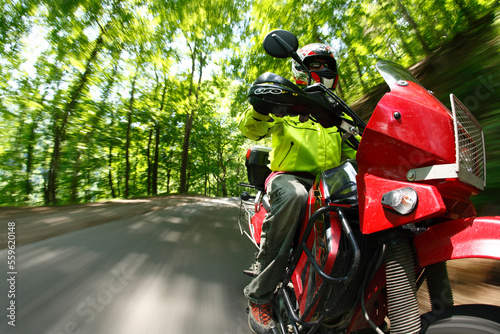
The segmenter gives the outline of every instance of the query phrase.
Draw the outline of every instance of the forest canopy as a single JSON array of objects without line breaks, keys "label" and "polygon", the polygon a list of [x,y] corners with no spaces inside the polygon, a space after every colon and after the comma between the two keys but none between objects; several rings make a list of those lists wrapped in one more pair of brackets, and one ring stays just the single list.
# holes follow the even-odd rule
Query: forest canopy
[{"label": "forest canopy", "polygon": [[164,194],[191,193],[213,196],[236,196],[241,190],[237,182],[247,181],[243,154],[251,143],[237,131],[238,115],[247,107],[246,92],[257,76],[267,70],[291,78],[290,61],[273,59],[264,53],[261,44],[264,36],[274,28],[290,30],[299,38],[300,46],[317,41],[333,45],[339,66],[340,82],[337,93],[351,104],[382,82],[374,66],[379,59],[392,60],[406,67],[414,65],[460,34],[473,28],[476,21],[494,8],[496,0],[354,0],[350,1],[296,0],[215,0],[205,1],[171,0],[167,1],[121,0],[0,0],[0,205],[49,205],[87,202],[119,197],[126,198]]}]

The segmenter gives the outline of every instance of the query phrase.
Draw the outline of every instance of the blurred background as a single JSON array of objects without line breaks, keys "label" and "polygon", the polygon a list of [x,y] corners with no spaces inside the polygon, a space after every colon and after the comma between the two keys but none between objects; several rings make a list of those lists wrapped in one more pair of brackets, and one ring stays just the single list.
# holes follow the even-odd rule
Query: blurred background
[{"label": "blurred background", "polygon": [[[336,93],[367,121],[378,101],[388,89],[375,68],[377,60],[390,60],[409,68],[421,82],[449,107],[449,93],[454,93],[482,124],[486,138],[487,184],[485,191],[472,198],[480,215],[500,215],[500,8],[498,0],[364,0],[338,1],[316,0],[170,0],[166,1],[152,0],[8,0],[0,2],[0,204],[0,219],[17,223],[19,245],[29,242],[34,255],[40,251],[35,241],[114,220],[154,211],[164,219],[159,210],[168,207],[158,195],[194,195],[232,197],[242,192],[237,183],[246,181],[245,152],[254,143],[244,138],[237,129],[238,115],[247,108],[246,94],[254,79],[268,70],[291,79],[290,59],[276,59],[266,55],[261,45],[265,35],[273,29],[286,29],[298,36],[300,46],[314,42],[328,43],[335,49],[340,78]],[[477,300],[485,303],[500,304],[500,269],[498,263],[487,260],[467,260],[450,263],[451,282],[457,289],[456,301],[461,304]],[[68,247],[74,247],[74,238],[90,253],[108,246],[106,241],[96,246],[84,239],[68,235]],[[20,261],[38,266],[36,258],[28,252]],[[124,199],[122,208],[106,203],[107,199]],[[214,236],[212,242],[219,250],[221,241]],[[57,308],[66,308],[67,302],[55,302]],[[91,262],[84,258],[80,262],[71,260],[71,265]],[[166,267],[169,261],[162,257],[157,261]],[[241,295],[239,286],[229,300]],[[6,237],[6,224],[1,224],[0,231]],[[40,294],[27,291],[24,299]],[[113,257],[122,246],[108,251]],[[45,250],[51,250],[54,244],[49,240]],[[241,249],[241,258],[252,253]],[[104,280],[108,277],[108,269],[102,269]],[[76,290],[68,283],[68,295]],[[110,239],[115,239],[115,230],[109,231]],[[235,269],[243,262],[233,259]],[[131,198],[141,198],[143,202],[130,202]],[[67,279],[73,279],[75,272],[68,272]],[[98,207],[94,215],[89,203]],[[48,264],[39,271],[50,272]],[[87,284],[87,278],[81,276],[82,285]],[[232,225],[232,215],[224,216]],[[58,266],[59,258],[54,257],[54,266]],[[77,247],[74,254],[84,254]],[[206,247],[194,248],[203,253]],[[0,244],[6,246],[5,237]]]},{"label": "blurred background", "polygon": [[336,92],[367,120],[380,96],[387,90],[374,66],[379,59],[391,60],[411,69],[424,84],[446,104],[451,91],[464,102],[485,128],[488,184],[485,192],[474,199],[480,212],[497,215],[500,182],[499,61],[499,17],[498,0],[449,0],[427,1],[392,0],[318,1],[222,0],[200,1],[62,0],[56,1],[28,0],[2,2],[0,17],[0,205],[46,205],[93,202],[104,199],[141,197],[162,194],[199,194],[211,196],[234,196],[240,192],[237,183],[246,178],[243,161],[245,151],[251,143],[237,132],[237,116],[247,107],[246,92],[256,76],[268,70],[291,79],[290,60],[273,58],[266,55],[261,46],[264,35],[274,28],[288,29],[298,36],[300,45],[315,42],[329,43],[335,48],[341,82]]}]

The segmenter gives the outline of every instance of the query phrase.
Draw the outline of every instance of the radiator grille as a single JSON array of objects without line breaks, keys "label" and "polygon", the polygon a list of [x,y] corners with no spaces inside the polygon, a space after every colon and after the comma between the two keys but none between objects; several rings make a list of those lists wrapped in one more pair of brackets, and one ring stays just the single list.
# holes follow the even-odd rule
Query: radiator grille
[{"label": "radiator grille", "polygon": [[486,168],[485,157],[484,136],[482,128],[475,118],[459,100],[451,93],[451,104],[452,108],[451,115],[453,118],[455,135],[457,164],[457,169],[460,179],[477,187],[483,190],[486,183]]}]

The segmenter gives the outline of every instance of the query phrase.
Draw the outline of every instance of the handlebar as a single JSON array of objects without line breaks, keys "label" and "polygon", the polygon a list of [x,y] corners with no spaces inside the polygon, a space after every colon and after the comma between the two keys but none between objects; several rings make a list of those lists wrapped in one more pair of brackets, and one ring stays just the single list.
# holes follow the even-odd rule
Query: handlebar
[{"label": "handlebar", "polygon": [[248,100],[255,110],[261,113],[266,114],[270,113],[282,117],[286,115],[294,116],[301,115],[306,115],[326,128],[336,126],[343,135],[343,139],[348,139],[353,148],[357,149],[359,142],[354,136],[360,134],[366,125],[363,121],[347,104],[324,85],[320,83],[316,83],[303,89],[286,79],[274,73],[267,72],[258,77],[250,89],[248,95]]}]

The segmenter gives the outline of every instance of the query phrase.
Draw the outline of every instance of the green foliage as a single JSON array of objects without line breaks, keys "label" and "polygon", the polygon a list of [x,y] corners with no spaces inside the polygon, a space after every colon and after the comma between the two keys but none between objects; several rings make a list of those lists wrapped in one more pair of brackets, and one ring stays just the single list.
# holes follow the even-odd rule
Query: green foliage
[{"label": "green foliage", "polygon": [[[246,94],[250,84],[263,72],[271,71],[292,79],[289,59],[278,60],[266,55],[261,45],[264,36],[274,28],[288,29],[298,36],[300,45],[315,42],[330,43],[336,51],[341,75],[339,94],[352,103],[381,81],[373,67],[378,59],[389,59],[410,67],[460,34],[474,28],[472,23],[492,8],[496,0],[375,0],[332,1],[320,0],[235,0],[190,1],[88,0],[62,1],[28,0],[23,1],[0,1],[0,28],[0,204],[5,205],[31,205],[85,202],[114,197],[129,197],[176,193],[184,181],[187,192],[217,196],[233,196],[239,194],[238,182],[245,181],[244,154],[250,143],[237,132],[238,115],[247,107]],[[487,133],[489,187],[499,188],[500,144],[496,101],[484,101],[485,111],[478,116]],[[495,57],[483,57],[484,75],[497,66]]]}]

